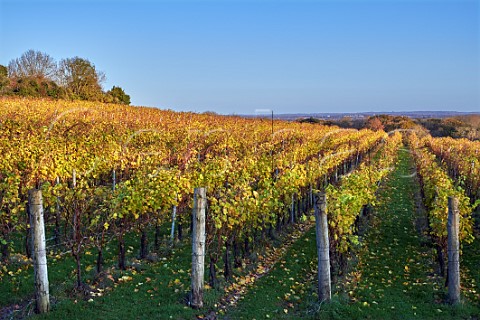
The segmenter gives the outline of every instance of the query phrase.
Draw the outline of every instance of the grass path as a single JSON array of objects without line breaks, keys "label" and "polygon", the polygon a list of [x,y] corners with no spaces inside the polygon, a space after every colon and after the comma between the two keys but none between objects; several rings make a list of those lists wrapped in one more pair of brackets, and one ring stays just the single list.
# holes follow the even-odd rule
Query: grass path
[{"label": "grass path", "polygon": [[[121,278],[116,280],[114,288],[105,291],[103,295],[88,301],[80,298],[75,301],[71,298],[58,301],[51,312],[43,316],[37,316],[38,318],[53,319],[194,319],[197,312],[186,306],[184,299],[188,290],[189,278],[188,269],[191,261],[190,246],[181,243],[172,255],[158,262],[141,265],[141,271],[130,269],[115,276]],[[210,299],[208,293],[206,299]]]},{"label": "grass path", "polygon": [[360,254],[357,269],[353,271],[351,275],[358,280],[352,288],[349,294],[354,303],[335,312],[330,309],[332,315],[342,314],[350,318],[395,319],[475,319],[480,313],[480,306],[471,303],[467,300],[462,306],[454,307],[445,304],[445,290],[442,279],[435,275],[435,263],[432,258],[436,255],[427,244],[428,240],[419,232],[419,223],[422,219],[421,214],[416,206],[416,197],[419,191],[419,185],[413,174],[415,170],[410,154],[405,150],[401,150],[399,156],[399,161],[395,169],[385,182],[379,193],[378,204],[373,217]]},{"label": "grass path", "polygon": [[[463,293],[466,297],[472,301],[477,301],[480,305],[480,231],[478,228],[475,233],[475,240],[470,244],[462,246],[461,267],[461,282]],[[477,213],[476,219],[479,219],[479,215]]]},{"label": "grass path", "polygon": [[228,320],[245,319],[286,319],[297,318],[296,314],[298,307],[302,302],[301,296],[311,289],[306,285],[311,281],[316,269],[316,260],[312,259],[316,256],[315,232],[315,228],[312,228],[291,245],[284,257],[277,262],[268,273],[256,281],[254,286],[242,297],[235,307],[228,309],[225,315],[218,318]]},{"label": "grass path", "polygon": [[189,244],[183,243],[175,250],[174,254],[154,263],[143,265],[138,273],[132,270],[120,274],[125,281],[116,280],[115,289],[89,301],[68,299],[57,301],[51,314],[34,318],[57,319],[128,319],[194,319],[217,310],[218,318],[226,320],[245,319],[479,319],[480,311],[478,288],[480,273],[478,266],[480,254],[480,238],[464,249],[462,277],[464,301],[462,305],[454,307],[444,303],[446,290],[443,286],[443,280],[435,275],[435,253],[428,244],[428,239],[421,234],[419,226],[422,217],[416,205],[419,188],[410,154],[401,150],[398,164],[379,190],[377,206],[371,216],[366,234],[362,239],[362,246],[356,256],[356,263],[345,277],[333,286],[334,293],[330,304],[318,304],[316,292],[316,269],[317,265],[314,227],[292,239],[287,251],[262,277],[257,277],[252,285],[240,294],[241,298],[235,305],[219,312],[218,300],[223,294],[211,289],[206,291],[205,301],[206,305],[203,310],[193,310],[184,304],[189,287],[189,269],[191,258]]},{"label": "grass path", "polygon": [[263,277],[235,308],[228,311],[223,319],[294,319],[301,318],[336,319],[477,319],[480,314],[479,303],[465,298],[462,305],[454,307],[444,303],[446,290],[443,286],[443,280],[435,275],[435,253],[428,244],[428,239],[422,235],[419,226],[422,217],[416,205],[416,197],[419,191],[419,186],[414,173],[415,169],[410,154],[404,150],[399,154],[399,161],[395,169],[388,177],[379,192],[377,205],[362,243],[362,247],[357,255],[358,262],[338,286],[330,304],[319,305],[316,301],[316,267],[315,233],[311,231],[307,233],[293,245],[284,258],[267,276]]},{"label": "grass path", "polygon": [[421,239],[416,224],[418,211],[415,205],[415,194],[419,188],[415,178],[411,174],[414,169],[410,158],[406,152],[401,152],[396,170],[392,173],[379,195],[380,204],[373,219],[359,263],[362,268],[360,280],[352,296],[358,300],[358,304],[364,308],[359,309],[359,315],[366,314],[371,312],[391,318],[406,318],[417,316],[421,318],[432,317],[436,318],[441,309],[430,310],[433,300],[438,299],[439,284],[434,275],[433,252],[426,246],[421,246],[425,241]]}]

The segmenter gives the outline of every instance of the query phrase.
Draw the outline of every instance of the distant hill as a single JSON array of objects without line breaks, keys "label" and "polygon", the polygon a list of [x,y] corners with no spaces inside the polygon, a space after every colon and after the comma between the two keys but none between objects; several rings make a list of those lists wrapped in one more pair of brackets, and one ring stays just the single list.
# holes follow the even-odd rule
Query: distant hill
[{"label": "distant hill", "polygon": [[[371,112],[349,113],[302,113],[280,114],[274,114],[274,119],[293,120],[312,117],[313,118],[328,120],[337,120],[345,117],[349,117],[353,119],[361,119],[382,114],[384,115],[399,116],[405,116],[418,119],[433,118],[447,118],[454,117],[477,114],[480,114],[475,112],[440,111],[407,111],[401,112]],[[270,117],[270,115],[260,115],[241,115],[245,117]]]}]

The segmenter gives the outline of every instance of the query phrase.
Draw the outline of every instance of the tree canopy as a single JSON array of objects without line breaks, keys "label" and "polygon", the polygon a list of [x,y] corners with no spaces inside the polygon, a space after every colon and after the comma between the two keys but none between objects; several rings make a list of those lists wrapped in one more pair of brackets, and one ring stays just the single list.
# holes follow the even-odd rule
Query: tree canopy
[{"label": "tree canopy", "polygon": [[106,92],[107,99],[111,100],[110,102],[121,104],[129,105],[130,103],[130,96],[125,93],[123,89],[119,87],[113,86],[112,89]]},{"label": "tree canopy", "polygon": [[103,93],[101,85],[105,80],[105,75],[101,72],[97,71],[94,65],[89,60],[77,57],[60,60],[58,75],[60,84],[67,90],[67,94],[71,95],[74,99],[87,100],[102,100]]},{"label": "tree canopy", "polygon": [[0,93],[2,93],[9,83],[8,74],[8,68],[2,65],[0,65]]},{"label": "tree canopy", "polygon": [[58,64],[49,54],[30,49],[17,58],[11,60],[7,67],[0,65],[0,95],[12,95],[42,97],[47,97],[56,99],[65,98],[75,100],[85,100],[109,102],[113,103],[130,104],[130,96],[126,94],[124,90],[118,86],[114,86],[111,90],[104,92],[102,86],[106,78],[104,73],[96,69],[95,65],[87,59],[76,56],[77,57],[62,59]]},{"label": "tree canopy", "polygon": [[48,54],[30,49],[23,54],[18,58],[14,59],[9,62],[8,69],[8,73],[9,77],[14,78],[22,78],[31,77],[43,79],[54,80],[56,75],[57,67],[55,60]]}]

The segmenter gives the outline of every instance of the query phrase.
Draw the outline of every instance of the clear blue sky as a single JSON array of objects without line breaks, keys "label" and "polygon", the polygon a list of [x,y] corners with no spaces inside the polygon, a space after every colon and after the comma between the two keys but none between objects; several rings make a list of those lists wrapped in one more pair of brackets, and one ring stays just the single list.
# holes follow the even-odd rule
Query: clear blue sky
[{"label": "clear blue sky", "polygon": [[117,84],[132,96],[132,104],[201,112],[208,110],[229,114],[254,113],[255,109],[273,109],[275,113],[434,110],[480,111],[480,1],[474,0],[334,1],[240,1],[141,1],[52,1],[0,0],[0,64],[7,65],[9,61],[30,49],[46,52],[56,59],[78,56],[88,59],[107,75],[106,90]]}]

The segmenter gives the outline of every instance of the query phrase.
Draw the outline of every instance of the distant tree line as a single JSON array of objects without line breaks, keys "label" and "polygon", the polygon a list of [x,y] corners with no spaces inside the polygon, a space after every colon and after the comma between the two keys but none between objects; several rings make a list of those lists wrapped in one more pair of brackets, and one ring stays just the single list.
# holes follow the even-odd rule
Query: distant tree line
[{"label": "distant tree line", "polygon": [[448,136],[454,138],[466,138],[472,140],[480,140],[480,115],[477,114],[469,115],[440,119],[421,119],[417,121],[429,130],[431,135],[435,137],[446,137]]},{"label": "distant tree line", "polygon": [[18,58],[11,60],[7,66],[0,65],[0,95],[4,96],[9,95],[14,95],[28,97],[47,97],[55,99],[64,99],[97,101],[130,105],[130,96],[126,94],[122,88],[115,86],[104,93],[102,86],[106,79],[105,74],[95,68],[95,65],[88,60],[83,58],[77,57],[62,59],[58,63],[49,55],[40,51],[28,50]]},{"label": "distant tree line", "polygon": [[354,118],[347,116],[337,120],[326,120],[316,119],[312,117],[300,120],[300,122],[317,123],[327,125],[335,125],[344,128],[349,128],[360,129],[367,128],[375,131],[382,130],[389,132],[398,129],[411,129],[426,132],[426,130],[419,124],[415,122],[415,120],[405,116],[376,115],[366,118]]},{"label": "distant tree line", "polygon": [[367,128],[375,131],[380,130],[384,130],[387,132],[398,129],[410,129],[415,130],[422,135],[428,133],[435,137],[466,138],[472,140],[480,140],[480,115],[468,115],[441,119],[437,118],[421,119],[415,119],[405,116],[377,115],[366,118],[354,118],[346,116],[338,120],[322,120],[311,117],[298,120],[299,122],[306,123],[329,125],[336,125],[342,128],[353,128],[358,129]]}]

